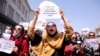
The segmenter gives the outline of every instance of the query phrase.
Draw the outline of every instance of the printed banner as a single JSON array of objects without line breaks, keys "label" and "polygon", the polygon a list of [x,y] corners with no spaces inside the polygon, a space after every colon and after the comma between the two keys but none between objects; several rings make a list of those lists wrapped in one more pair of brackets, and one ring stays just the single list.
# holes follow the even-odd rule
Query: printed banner
[{"label": "printed banner", "polygon": [[15,45],[15,41],[7,40],[6,40],[2,38],[0,40],[0,52],[4,52],[9,54],[12,53],[13,49]]},{"label": "printed banner", "polygon": [[59,13],[59,8],[55,3],[48,1],[44,1],[40,4],[39,9],[40,7],[40,13],[39,18],[52,19],[56,19],[61,18],[60,14]]}]

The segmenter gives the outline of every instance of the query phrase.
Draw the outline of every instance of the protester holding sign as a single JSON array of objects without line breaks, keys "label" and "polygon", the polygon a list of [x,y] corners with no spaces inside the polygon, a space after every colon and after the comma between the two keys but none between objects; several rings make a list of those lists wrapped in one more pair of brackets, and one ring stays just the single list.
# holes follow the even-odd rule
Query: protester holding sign
[{"label": "protester holding sign", "polygon": [[4,34],[3,32],[1,38],[3,38],[7,40],[9,40],[10,36],[12,32],[13,27],[9,25],[7,25],[4,30]]},{"label": "protester holding sign", "polygon": [[77,32],[73,33],[71,37],[69,39],[69,44],[67,44],[64,50],[64,52],[65,56],[84,56],[84,53],[81,47],[80,43],[77,43],[77,38],[76,40],[77,36],[76,33]]},{"label": "protester holding sign", "polygon": [[90,33],[89,31],[88,37],[89,38],[85,40],[83,44],[83,48],[85,53],[85,55],[96,56],[100,56],[100,52],[99,49],[100,51],[99,43],[95,37],[95,33],[91,31]]},{"label": "protester holding sign", "polygon": [[[25,37],[25,32],[23,31],[25,31],[23,26],[21,25],[16,25],[11,34],[9,37],[9,39],[7,38],[9,40],[2,39],[4,38],[0,39],[0,46],[1,44],[0,51],[0,56],[28,56],[29,48],[29,44],[26,38]],[[8,32],[10,31],[6,32],[6,33],[10,33]],[[2,42],[3,42],[3,43],[2,44]]]},{"label": "protester holding sign", "polygon": [[2,55],[5,56],[9,56],[8,52],[9,53],[11,53],[13,48],[11,48],[15,46],[14,41],[9,41],[13,28],[12,26],[8,25],[6,27],[5,25],[4,32],[1,32],[0,37],[0,56]]},{"label": "protester holding sign", "polygon": [[16,25],[10,38],[10,40],[15,41],[15,46],[13,50],[13,53],[10,55],[15,56],[28,56],[29,46],[27,39],[25,37],[25,31],[23,26],[21,25]]},{"label": "protester holding sign", "polygon": [[39,7],[38,9],[34,11],[34,17],[32,21],[30,22],[28,32],[29,38],[31,39],[31,43],[33,43],[33,45],[31,45],[32,51],[34,51],[37,56],[64,56],[64,49],[66,45],[65,41],[66,43],[65,39],[67,39],[63,36],[65,36],[65,33],[67,37],[71,37],[70,36],[73,32],[73,30],[68,21],[67,22],[67,18],[65,18],[63,10],[60,9],[60,14],[65,26],[64,25],[65,29],[65,32],[58,32],[56,24],[53,22],[48,22],[45,29],[47,31],[44,31],[42,36],[39,36],[37,33],[36,35],[34,31],[36,23],[37,22],[39,13],[41,10],[39,10]]}]

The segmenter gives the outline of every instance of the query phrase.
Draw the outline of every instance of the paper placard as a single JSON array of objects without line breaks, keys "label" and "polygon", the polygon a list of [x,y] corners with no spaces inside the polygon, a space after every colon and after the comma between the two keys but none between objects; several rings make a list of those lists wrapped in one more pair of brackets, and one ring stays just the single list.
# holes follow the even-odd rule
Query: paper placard
[{"label": "paper placard", "polygon": [[59,13],[59,8],[55,3],[48,1],[44,1],[39,5],[40,11],[39,18],[49,19],[47,18],[52,19],[56,19],[61,18],[61,17]]},{"label": "paper placard", "polygon": [[100,37],[96,37],[96,39],[100,45]]},{"label": "paper placard", "polygon": [[13,49],[15,45],[15,41],[7,40],[0,38],[0,52],[4,52],[9,54],[12,53]]},{"label": "paper placard", "polygon": [[86,39],[86,43],[87,43],[89,47],[93,47],[95,49],[99,47],[99,45],[97,39]]}]

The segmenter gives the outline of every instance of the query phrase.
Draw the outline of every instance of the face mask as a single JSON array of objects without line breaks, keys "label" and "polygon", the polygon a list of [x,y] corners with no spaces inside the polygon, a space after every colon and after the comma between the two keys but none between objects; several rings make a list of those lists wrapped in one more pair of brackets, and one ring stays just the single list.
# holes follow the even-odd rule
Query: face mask
[{"label": "face mask", "polygon": [[18,34],[13,37],[17,38],[21,35],[19,34]]},{"label": "face mask", "polygon": [[5,33],[10,34],[11,34],[11,30],[7,30],[6,28]]},{"label": "face mask", "polygon": [[9,40],[11,35],[12,34],[3,33],[2,36],[4,39]]}]

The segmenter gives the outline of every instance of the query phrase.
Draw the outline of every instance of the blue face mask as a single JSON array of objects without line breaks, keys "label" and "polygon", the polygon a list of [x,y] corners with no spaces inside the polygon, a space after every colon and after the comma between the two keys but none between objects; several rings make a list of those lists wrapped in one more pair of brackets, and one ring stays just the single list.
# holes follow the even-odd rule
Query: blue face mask
[{"label": "blue face mask", "polygon": [[10,34],[11,34],[11,30],[6,29],[5,32],[5,33]]}]

